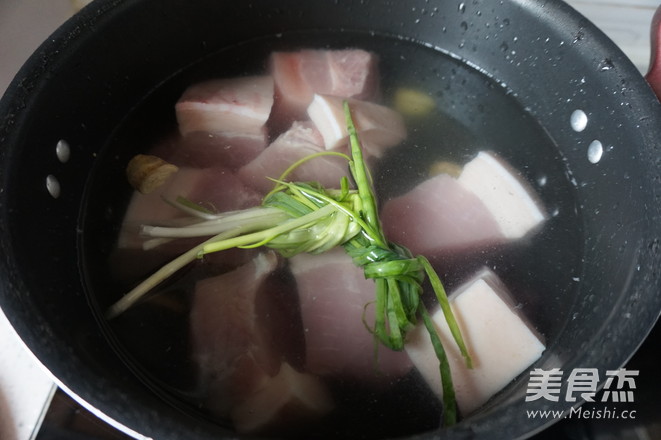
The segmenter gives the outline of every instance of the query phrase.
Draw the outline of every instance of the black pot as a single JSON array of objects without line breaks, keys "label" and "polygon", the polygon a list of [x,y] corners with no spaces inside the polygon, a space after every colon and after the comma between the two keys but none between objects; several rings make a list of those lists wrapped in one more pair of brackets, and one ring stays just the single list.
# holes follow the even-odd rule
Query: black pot
[{"label": "black pot", "polygon": [[[408,74],[439,90],[437,97],[448,113],[471,131],[504,144],[514,135],[522,152],[517,167],[526,170],[527,162],[549,157],[561,164],[573,196],[557,205],[572,214],[553,223],[554,236],[542,236],[552,250],[569,245],[573,250],[569,274],[551,267],[557,296],[532,305],[548,338],[548,349],[534,368],[597,368],[602,372],[622,367],[649,333],[661,310],[661,106],[646,82],[624,55],[593,25],[561,1],[406,1],[370,0],[298,1],[294,0],[235,2],[215,0],[97,0],[53,34],[22,68],[0,102],[0,223],[1,269],[0,305],[20,336],[60,383],[76,397],[140,434],[160,439],[235,438],[230,432],[178,404],[125,362],[98,310],[106,306],[88,295],[90,265],[85,258],[95,258],[96,237],[121,215],[117,208],[127,193],[104,188],[100,182],[118,175],[135,144],[110,152],[111,141],[130,114],[144,114],[152,102],[173,102],[186,84],[200,77],[208,66],[220,73],[237,74],[254,68],[271,49],[307,45],[380,45],[408,68]],[[527,381],[523,376],[474,415],[442,434],[449,438],[521,438],[541,430],[553,420],[528,418],[525,410],[570,408],[572,402],[525,401]],[[558,257],[551,250],[518,270],[544,270]],[[440,76],[415,57],[438,57],[448,69]],[[579,109],[588,119],[584,130],[572,126],[572,114]],[[535,142],[540,136],[555,147],[552,151],[538,149]],[[70,145],[70,159],[56,150],[60,140]],[[477,96],[471,87],[477,83],[488,92]],[[220,60],[234,61],[222,71]],[[589,149],[595,139],[604,147]],[[441,433],[427,433],[423,438],[436,438]],[[519,134],[502,126],[519,127]],[[157,124],[156,116],[145,125]]]}]

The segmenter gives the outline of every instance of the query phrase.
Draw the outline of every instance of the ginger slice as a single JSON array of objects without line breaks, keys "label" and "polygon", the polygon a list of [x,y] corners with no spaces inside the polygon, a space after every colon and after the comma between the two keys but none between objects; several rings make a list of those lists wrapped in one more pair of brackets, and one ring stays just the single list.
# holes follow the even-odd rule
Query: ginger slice
[{"label": "ginger slice", "polygon": [[131,159],[127,166],[126,172],[128,180],[132,187],[143,194],[148,194],[159,187],[173,174],[178,171],[178,167],[156,156],[150,155],[138,154]]},{"label": "ginger slice", "polygon": [[425,116],[432,112],[436,105],[436,104],[433,98],[427,94],[421,91],[403,87],[396,90],[394,96],[394,108],[400,113],[409,116]]}]

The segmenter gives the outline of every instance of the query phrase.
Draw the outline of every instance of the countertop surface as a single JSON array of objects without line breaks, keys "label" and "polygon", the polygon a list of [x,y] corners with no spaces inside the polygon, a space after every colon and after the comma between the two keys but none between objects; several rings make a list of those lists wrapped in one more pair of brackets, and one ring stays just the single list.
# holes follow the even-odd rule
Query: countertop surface
[{"label": "countertop surface", "polygon": [[[9,324],[4,314],[0,313],[0,440],[26,440],[34,437],[40,425],[44,412],[58,387],[49,374],[24,346]],[[4,92],[12,78],[29,55],[43,41],[85,1],[63,0],[0,0],[0,92]],[[654,12],[661,0],[571,0],[567,2],[593,22],[620,47],[642,73],[646,72],[649,61],[649,29]]]}]

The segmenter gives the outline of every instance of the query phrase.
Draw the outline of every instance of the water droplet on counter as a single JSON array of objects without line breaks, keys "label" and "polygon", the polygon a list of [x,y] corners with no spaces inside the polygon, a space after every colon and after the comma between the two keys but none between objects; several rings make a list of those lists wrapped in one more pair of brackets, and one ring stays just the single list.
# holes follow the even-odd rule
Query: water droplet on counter
[{"label": "water droplet on counter", "polygon": [[466,21],[462,21],[460,24],[460,26],[463,31],[467,31],[468,29],[468,23]]},{"label": "water droplet on counter", "polygon": [[575,44],[580,41],[583,40],[584,36],[584,32],[580,30],[574,35],[574,38],[572,42],[572,44]]},{"label": "water droplet on counter", "polygon": [[650,243],[649,247],[653,254],[657,254],[658,253],[660,248],[659,239],[655,239]]},{"label": "water droplet on counter", "polygon": [[61,163],[65,163],[69,161],[71,151],[68,142],[62,139],[57,142],[55,152],[56,150],[56,155],[58,159]]},{"label": "water droplet on counter", "polygon": [[615,67],[611,59],[607,58],[605,58],[599,63],[598,68],[599,71],[607,71],[611,70]]},{"label": "water droplet on counter", "polygon": [[595,164],[599,162],[603,154],[603,147],[602,143],[598,140],[593,140],[588,147],[587,154],[588,159],[591,163]]},{"label": "water droplet on counter", "polygon": [[46,178],[46,186],[47,190],[51,196],[55,199],[56,199],[60,196],[61,190],[60,184],[58,180],[55,176],[49,174]]},{"label": "water droplet on counter", "polygon": [[458,6],[458,11],[462,13],[464,13],[466,8],[466,6],[464,2],[460,2]]},{"label": "water droplet on counter", "polygon": [[579,132],[583,131],[586,127],[588,122],[588,118],[586,114],[583,110],[577,109],[571,114],[570,118],[570,122],[571,126],[574,131]]}]

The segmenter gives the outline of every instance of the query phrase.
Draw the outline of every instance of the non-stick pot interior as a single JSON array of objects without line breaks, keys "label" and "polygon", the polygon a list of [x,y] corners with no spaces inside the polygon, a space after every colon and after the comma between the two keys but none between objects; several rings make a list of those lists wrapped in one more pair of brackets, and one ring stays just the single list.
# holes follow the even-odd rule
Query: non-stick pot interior
[{"label": "non-stick pot interior", "polygon": [[[57,32],[22,69],[2,102],[0,230],[3,250],[2,308],[36,355],[75,394],[136,431],[159,438],[204,438],[228,432],[191,407],[167,381],[167,370],[146,367],[117,332],[100,317],[112,294],[102,261],[109,252],[130,191],[122,179],[126,160],[173,127],[172,106],[187,84],[206,77],[248,74],[262,70],[265,56],[275,48],[363,46],[380,54],[387,88],[401,82],[430,89],[440,110],[429,134],[422,128],[413,140],[416,159],[423,163],[430,152],[461,144],[454,158],[469,157],[476,149],[496,146],[538,189],[552,216],[544,231],[533,238],[534,258],[517,248],[487,258],[486,263],[499,267],[504,277],[522,281],[522,307],[547,340],[548,349],[536,367],[613,369],[622,366],[645,336],[661,309],[659,294],[659,151],[654,141],[660,135],[658,103],[634,67],[594,27],[560,2],[458,2],[267,2],[234,3],[211,1],[148,1],[97,1]],[[496,431],[511,439],[542,428],[544,421],[527,419],[525,410],[557,407],[547,401],[524,402],[527,378],[522,377],[447,435],[487,436]],[[387,184],[402,158],[393,153],[379,170],[385,193],[398,191]],[[587,126],[579,131],[571,115],[587,117]],[[450,286],[460,263],[444,273]],[[71,155],[57,153],[65,142]],[[413,181],[420,176],[413,171],[406,179]],[[446,136],[437,140],[439,126]]]}]

